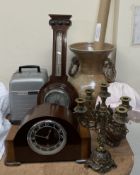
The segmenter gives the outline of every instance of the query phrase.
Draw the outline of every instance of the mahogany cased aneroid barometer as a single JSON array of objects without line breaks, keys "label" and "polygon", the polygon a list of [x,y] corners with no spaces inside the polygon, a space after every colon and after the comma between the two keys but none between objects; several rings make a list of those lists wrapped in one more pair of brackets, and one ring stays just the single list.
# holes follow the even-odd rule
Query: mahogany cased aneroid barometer
[{"label": "mahogany cased aneroid barometer", "polygon": [[44,162],[69,161],[73,161],[81,159],[87,159],[90,154],[90,140],[89,135],[83,135],[84,128],[79,127],[77,121],[73,117],[72,111],[60,105],[45,103],[35,107],[32,111],[28,114],[20,125],[12,125],[8,135],[5,142],[6,155],[5,160],[5,164],[11,166],[15,165],[19,165],[22,163],[31,163]]},{"label": "mahogany cased aneroid barometer", "polygon": [[67,45],[66,34],[68,29],[71,24],[70,17],[71,19],[71,15],[60,15],[52,14],[48,16],[52,17],[51,18],[49,22],[53,30],[53,42],[52,61],[52,76],[51,74],[50,79],[40,90],[37,100],[38,104],[49,103],[57,104],[61,106],[64,106],[71,109],[75,106],[75,100],[78,96],[77,92],[70,82],[68,82],[68,78],[66,72],[66,63]]}]

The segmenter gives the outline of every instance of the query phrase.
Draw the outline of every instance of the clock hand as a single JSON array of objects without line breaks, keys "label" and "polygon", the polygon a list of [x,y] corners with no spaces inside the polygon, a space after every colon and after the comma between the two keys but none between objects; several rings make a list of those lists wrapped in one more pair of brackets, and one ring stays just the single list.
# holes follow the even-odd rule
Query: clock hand
[{"label": "clock hand", "polygon": [[45,138],[47,137],[39,135],[35,134],[36,137],[47,139]]},{"label": "clock hand", "polygon": [[47,136],[45,138],[48,140],[51,133],[52,129],[50,129]]},{"label": "clock hand", "polygon": [[48,135],[47,136],[43,136],[36,134],[35,135],[36,137],[43,138],[48,140],[52,130],[51,129],[48,131]]}]

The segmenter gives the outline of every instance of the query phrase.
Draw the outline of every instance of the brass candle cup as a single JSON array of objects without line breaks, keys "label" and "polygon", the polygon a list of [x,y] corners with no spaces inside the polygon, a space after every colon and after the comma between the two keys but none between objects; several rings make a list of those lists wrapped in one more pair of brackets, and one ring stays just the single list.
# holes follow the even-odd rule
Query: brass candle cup
[{"label": "brass candle cup", "polygon": [[87,107],[85,105],[86,100],[82,98],[76,98],[75,101],[77,104],[78,105],[74,108],[74,112],[80,114],[82,114],[86,112],[87,111]]},{"label": "brass candle cup", "polygon": [[93,95],[92,95],[94,91],[94,90],[90,88],[85,90],[86,96],[86,101],[92,101],[93,99]]},{"label": "brass candle cup", "polygon": [[110,96],[110,93],[108,91],[108,85],[109,87],[108,83],[101,83],[100,89],[100,93],[99,94],[102,99],[105,98],[105,99]]},{"label": "brass candle cup", "polygon": [[129,115],[127,115],[128,109],[126,107],[122,106],[118,106],[115,110],[115,114],[114,114],[113,118],[115,121],[116,122],[120,124],[124,124],[128,122],[127,116]]},{"label": "brass candle cup", "polygon": [[127,96],[122,96],[120,99],[122,103],[120,106],[124,106],[125,107],[129,110],[133,109],[132,108],[132,106],[130,106],[130,104],[131,98]]}]

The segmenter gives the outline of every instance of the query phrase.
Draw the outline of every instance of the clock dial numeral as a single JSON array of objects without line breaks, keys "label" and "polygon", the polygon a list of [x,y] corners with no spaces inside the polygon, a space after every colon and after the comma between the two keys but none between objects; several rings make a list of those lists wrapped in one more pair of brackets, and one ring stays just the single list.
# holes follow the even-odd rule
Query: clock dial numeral
[{"label": "clock dial numeral", "polygon": [[32,126],[28,132],[27,137],[27,141],[31,149],[35,152],[41,155],[52,155],[57,153],[63,149],[66,143],[67,139],[66,131],[65,130],[62,125],[55,121],[51,120],[44,120],[42,121],[41,121]]}]

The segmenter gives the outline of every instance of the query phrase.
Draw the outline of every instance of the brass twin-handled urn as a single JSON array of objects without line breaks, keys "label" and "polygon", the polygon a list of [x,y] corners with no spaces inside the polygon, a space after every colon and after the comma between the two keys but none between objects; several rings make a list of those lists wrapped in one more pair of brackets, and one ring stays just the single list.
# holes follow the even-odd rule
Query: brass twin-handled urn
[{"label": "brass twin-handled urn", "polygon": [[104,48],[101,50],[96,50],[95,47],[95,43],[82,42],[80,43],[75,43],[70,45],[70,49],[75,55],[75,56],[72,60],[71,67],[70,65],[69,74],[71,77],[70,76],[69,80],[77,90],[79,93],[79,95],[83,97],[85,93],[85,89],[90,88],[94,89],[94,97],[97,97],[100,91],[100,84],[103,82],[113,82],[115,78],[116,73],[114,64],[113,63],[109,57],[110,53],[111,55],[115,49],[113,45],[108,43],[104,43]]}]

